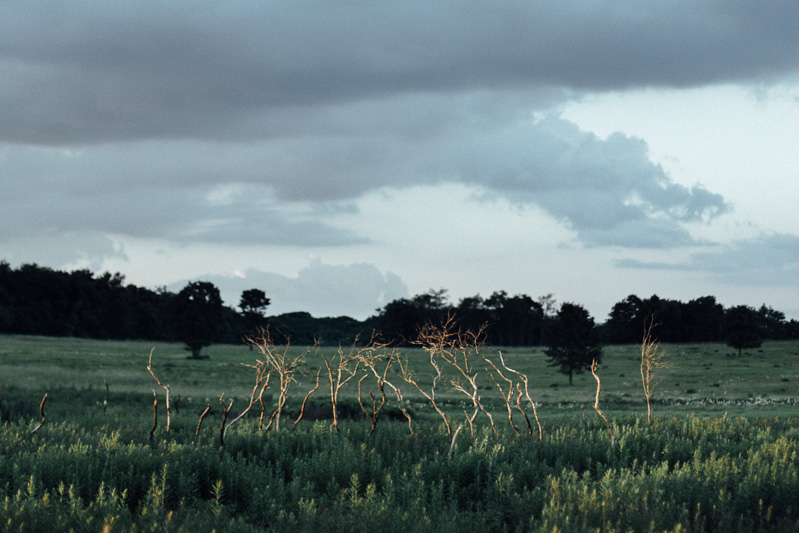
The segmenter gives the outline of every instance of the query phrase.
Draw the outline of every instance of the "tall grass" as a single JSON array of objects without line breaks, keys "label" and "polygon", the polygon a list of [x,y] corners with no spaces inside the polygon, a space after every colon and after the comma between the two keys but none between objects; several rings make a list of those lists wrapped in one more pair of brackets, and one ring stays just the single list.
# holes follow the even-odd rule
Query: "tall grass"
[{"label": "tall grass", "polygon": [[483,425],[474,438],[458,440],[451,458],[444,424],[424,424],[412,438],[402,422],[384,423],[369,437],[367,422],[351,422],[333,434],[327,422],[308,423],[303,430],[263,433],[252,419],[232,428],[223,451],[186,431],[173,431],[151,443],[141,432],[123,428],[88,428],[75,421],[54,424],[31,436],[25,423],[6,423],[0,431],[2,521],[8,531],[99,531],[106,523],[116,530],[186,531],[199,526],[226,531],[363,531],[378,528],[389,531],[551,531],[556,527],[563,531],[795,531],[799,526],[799,453],[799,420],[682,417],[656,418],[648,425],[644,417],[629,417],[613,422],[618,445],[610,449],[604,422],[597,417],[565,419],[540,440],[502,431],[499,437]]}]

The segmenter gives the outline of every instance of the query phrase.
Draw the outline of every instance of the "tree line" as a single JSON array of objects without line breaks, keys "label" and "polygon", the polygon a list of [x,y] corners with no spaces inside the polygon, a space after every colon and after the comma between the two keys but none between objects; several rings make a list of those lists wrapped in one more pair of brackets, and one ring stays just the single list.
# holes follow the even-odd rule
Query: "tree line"
[{"label": "tree line", "polygon": [[[451,303],[445,289],[433,290],[407,298],[396,299],[376,310],[374,315],[363,321],[344,316],[316,318],[303,311],[266,317],[266,310],[270,302],[263,290],[255,288],[243,292],[237,309],[223,304],[217,288],[209,282],[191,282],[177,294],[162,288],[150,289],[127,284],[121,273],[96,275],[89,270],[61,271],[26,263],[15,269],[6,262],[0,262],[0,332],[7,333],[113,339],[173,340],[184,342],[196,357],[201,346],[214,342],[236,343],[260,326],[269,326],[276,340],[302,344],[318,342],[330,344],[351,343],[376,331],[387,341],[406,345],[414,340],[420,326],[453,317],[462,329],[475,331],[485,326],[485,343],[500,346],[538,346],[550,344],[548,337],[557,333],[558,312],[563,309],[550,294],[535,298],[524,294],[510,295],[504,291],[496,291],[486,298],[476,295]],[[640,342],[646,320],[653,319],[658,325],[658,338],[663,343],[726,342],[734,335],[762,340],[799,339],[799,322],[786,319],[784,313],[763,305],[758,309],[746,306],[724,307],[711,295],[684,302],[652,296],[644,299],[632,294],[613,306],[605,322],[594,326],[597,342],[617,344]]]},{"label": "tree line", "polygon": [[[604,344],[640,343],[647,323],[651,320],[657,325],[659,342],[671,343],[726,342],[734,335],[756,337],[762,340],[783,340],[799,338],[799,321],[786,319],[785,314],[765,305],[757,309],[747,306],[733,306],[726,308],[712,296],[705,296],[685,302],[661,298],[656,295],[644,299],[631,295],[613,306],[605,322],[595,326],[598,340]],[[479,295],[463,298],[456,304],[449,303],[445,289],[429,291],[410,298],[394,300],[379,310],[372,320],[375,328],[393,340],[412,339],[419,324],[441,321],[443,317],[454,316],[459,324],[466,329],[475,330],[485,323],[489,325],[485,332],[487,344],[503,346],[548,345],[563,304],[558,306],[551,293],[534,299],[524,294],[510,296],[504,291],[495,292],[485,299]]]}]

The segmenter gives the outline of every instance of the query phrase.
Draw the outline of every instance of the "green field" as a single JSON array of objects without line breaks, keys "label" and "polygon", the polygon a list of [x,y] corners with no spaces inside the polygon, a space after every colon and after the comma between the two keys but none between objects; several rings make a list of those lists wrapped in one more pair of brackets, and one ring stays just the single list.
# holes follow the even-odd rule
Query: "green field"
[{"label": "green field", "polygon": [[[0,339],[0,386],[35,402],[47,391],[51,408],[61,401],[69,405],[77,396],[103,402],[106,381],[112,396],[119,393],[141,394],[146,406],[154,388],[162,392],[146,369],[150,350],[153,349],[153,368],[162,382],[170,384],[174,395],[180,395],[184,405],[204,406],[207,401],[216,404],[221,393],[240,402],[251,394],[253,373],[245,364],[253,364],[260,355],[246,346],[216,345],[206,349],[208,360],[187,360],[187,352],[178,344],[110,341],[2,335]],[[653,408],[656,414],[695,413],[699,415],[760,416],[794,416],[799,414],[799,341],[766,342],[762,348],[746,351],[739,357],[732,349],[721,344],[661,345],[672,367],[661,371],[653,398]],[[529,375],[531,396],[539,406],[540,417],[555,417],[579,413],[593,406],[597,383],[589,372],[574,376],[574,386],[569,387],[567,377],[548,365],[542,348],[503,348],[507,365]],[[640,346],[606,346],[598,373],[602,381],[601,405],[607,412],[622,415],[646,411],[640,373]],[[423,386],[432,382],[433,371],[422,349],[407,349],[406,353]],[[486,404],[502,410],[502,400],[488,373],[483,371],[477,379]],[[296,398],[302,397],[311,387],[316,371],[323,363],[320,357],[311,355],[297,386]],[[450,372],[447,368],[437,395],[455,406],[468,399],[445,383]],[[417,391],[393,374],[405,397],[422,412],[426,411],[425,401]],[[341,392],[344,397],[354,398],[357,392],[353,382]],[[485,353],[497,363],[496,348],[485,348]],[[321,402],[324,398],[323,385],[311,398]],[[336,348],[321,348],[329,357],[335,354]],[[307,347],[291,347],[292,352],[300,355]],[[92,405],[73,406],[87,409]]]},{"label": "green field", "polygon": [[[190,360],[180,345],[0,335],[0,526],[3,531],[464,531],[799,531],[799,428],[796,391],[799,380],[799,342],[773,342],[739,356],[723,344],[663,345],[672,368],[663,370],[653,398],[653,422],[648,425],[641,382],[639,346],[607,346],[598,372],[602,382],[600,404],[613,429],[614,446],[605,423],[593,409],[596,382],[590,373],[575,376],[574,384],[547,364],[542,349],[503,349],[508,366],[527,374],[543,427],[543,437],[515,434],[508,423],[504,403],[486,370],[479,370],[477,382],[485,407],[494,414],[498,435],[480,414],[473,438],[465,425],[454,441],[428,402],[393,370],[388,379],[401,388],[413,421],[413,435],[391,399],[374,434],[357,405],[355,379],[342,390],[340,432],[335,433],[321,406],[292,429],[288,422],[278,432],[259,429],[257,413],[232,426],[220,448],[221,397],[235,400],[231,418],[245,405],[253,386],[253,363],[259,354],[245,346],[214,345],[207,349],[208,360]],[[440,381],[436,394],[454,429],[461,425],[472,402],[446,382],[454,375],[448,370]],[[290,422],[322,362],[318,355],[309,355],[287,408]],[[181,400],[166,433],[164,394],[146,368],[153,348],[153,371]],[[408,349],[405,353],[423,388],[431,384],[433,373],[425,351]],[[320,406],[329,404],[329,386],[324,381],[310,400]],[[213,409],[196,435],[199,414],[208,403]],[[153,433],[153,389],[159,398],[158,424]],[[40,422],[39,403],[46,392],[45,425],[33,432]],[[264,397],[271,407],[277,394],[272,386]],[[363,389],[377,391],[374,380],[365,380]],[[525,422],[516,411],[514,421],[522,429]],[[291,347],[292,354],[303,354],[306,347]],[[498,362],[495,348],[484,353]],[[337,349],[321,348],[329,359]]]}]

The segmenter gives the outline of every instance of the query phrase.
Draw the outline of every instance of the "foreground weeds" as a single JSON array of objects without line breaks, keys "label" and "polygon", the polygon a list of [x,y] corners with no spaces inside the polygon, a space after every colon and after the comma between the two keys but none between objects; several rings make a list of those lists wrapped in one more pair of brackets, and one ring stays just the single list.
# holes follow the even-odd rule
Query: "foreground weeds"
[{"label": "foreground weeds", "polygon": [[369,436],[369,422],[351,422],[332,432],[328,421],[302,424],[295,431],[264,432],[253,419],[244,420],[229,431],[223,450],[207,439],[198,440],[192,431],[178,429],[149,441],[145,432],[121,424],[49,423],[33,435],[29,424],[11,420],[0,428],[0,520],[4,531],[230,531],[587,531],[799,531],[799,419],[710,419],[691,416],[669,418],[628,418],[612,421],[616,444],[611,448],[606,423],[597,417],[565,419],[539,436],[518,436],[509,429],[496,435],[489,425],[476,425],[474,439],[466,433],[453,443],[443,423],[419,423],[413,436],[402,421],[385,421]]}]

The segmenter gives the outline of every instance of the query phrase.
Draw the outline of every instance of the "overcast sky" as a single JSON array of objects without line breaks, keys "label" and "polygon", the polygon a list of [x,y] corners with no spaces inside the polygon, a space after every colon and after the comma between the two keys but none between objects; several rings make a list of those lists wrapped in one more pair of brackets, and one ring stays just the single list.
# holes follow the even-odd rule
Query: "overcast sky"
[{"label": "overcast sky", "polygon": [[345,314],[362,319],[392,299],[441,288],[449,289],[450,300],[502,290],[584,304],[600,323],[614,304],[631,294],[684,300],[713,294],[725,305],[769,305],[799,319],[799,31],[799,2],[662,2],[602,1],[365,1],[63,2],[4,2],[0,30],[0,255],[14,267],[30,262],[53,268],[121,272],[131,284],[179,289],[189,280],[213,280],[233,306],[244,288],[263,288],[272,299],[269,314],[302,310],[321,316]]}]

